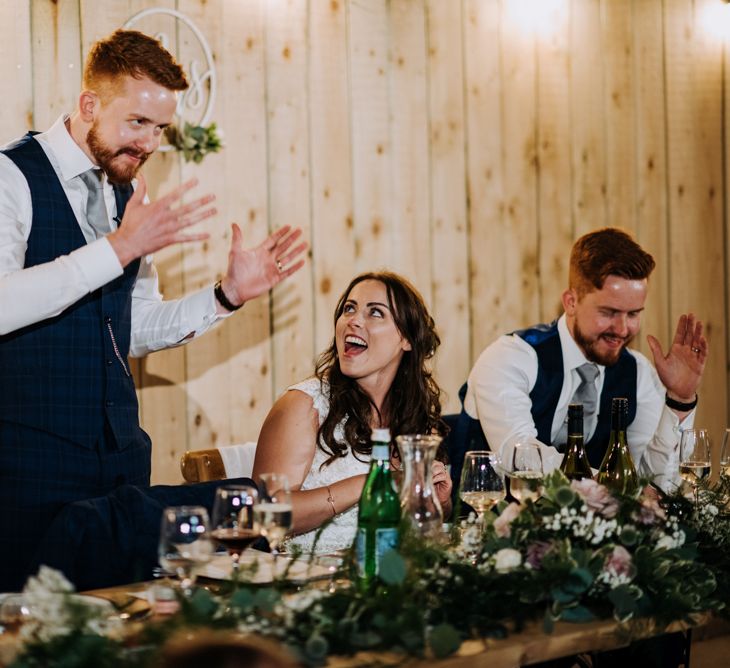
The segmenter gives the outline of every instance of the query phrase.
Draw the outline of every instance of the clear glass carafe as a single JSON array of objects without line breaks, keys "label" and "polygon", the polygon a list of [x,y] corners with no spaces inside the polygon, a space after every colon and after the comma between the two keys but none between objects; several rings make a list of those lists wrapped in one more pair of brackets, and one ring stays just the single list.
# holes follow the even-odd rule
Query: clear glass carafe
[{"label": "clear glass carafe", "polygon": [[434,538],[440,536],[443,520],[443,512],[433,484],[431,469],[437,450],[442,438],[437,435],[401,435],[396,438],[404,470],[404,478],[402,482],[400,493],[402,513],[403,518],[409,520],[413,528],[422,535]]}]

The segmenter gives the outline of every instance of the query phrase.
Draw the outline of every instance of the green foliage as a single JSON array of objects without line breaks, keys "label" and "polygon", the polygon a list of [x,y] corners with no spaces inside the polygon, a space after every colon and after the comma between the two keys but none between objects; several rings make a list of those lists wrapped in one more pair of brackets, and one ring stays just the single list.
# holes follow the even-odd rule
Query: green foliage
[{"label": "green foliage", "polygon": [[176,125],[169,125],[165,130],[166,139],[171,146],[182,153],[186,162],[192,161],[197,164],[201,163],[207,154],[219,152],[223,146],[222,135],[215,123],[205,126],[194,126],[186,121],[181,131]]},{"label": "green foliage", "polygon": [[[464,639],[471,637],[505,637],[508,628],[519,631],[528,620],[542,618],[543,628],[550,633],[556,620],[580,623],[610,617],[624,623],[628,635],[641,630],[649,618],[661,627],[674,620],[690,621],[697,612],[712,611],[728,616],[730,593],[730,486],[724,479],[718,487],[702,487],[698,506],[678,495],[667,497],[647,489],[634,496],[614,496],[592,481],[571,484],[558,471],[546,477],[542,499],[521,507],[502,506],[500,517],[490,516],[481,529],[473,524],[467,531],[477,531],[477,552],[458,542],[447,545],[425,541],[404,530],[399,550],[384,554],[378,579],[366,591],[357,585],[352,559],[344,563],[335,589],[287,590],[281,581],[263,587],[239,582],[217,595],[199,589],[191,599],[182,600],[181,612],[166,622],[151,624],[136,640],[137,648],[132,652],[118,641],[73,630],[48,642],[30,642],[14,667],[55,666],[154,666],[154,647],[179,627],[203,625],[265,635],[285,643],[305,665],[324,666],[329,655],[383,650],[410,655],[444,658],[456,652]],[[340,585],[342,575],[351,578]]]}]

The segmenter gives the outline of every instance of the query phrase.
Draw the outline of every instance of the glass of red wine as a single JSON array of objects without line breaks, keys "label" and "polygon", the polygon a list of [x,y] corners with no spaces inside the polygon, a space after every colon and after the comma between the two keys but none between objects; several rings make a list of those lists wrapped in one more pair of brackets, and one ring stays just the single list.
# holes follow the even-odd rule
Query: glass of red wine
[{"label": "glass of red wine", "polygon": [[239,560],[242,552],[259,538],[261,533],[254,511],[258,501],[258,491],[254,485],[234,485],[217,488],[213,511],[212,522],[213,530],[211,534],[212,538],[226,549],[231,557],[233,566],[233,578],[238,579]]}]

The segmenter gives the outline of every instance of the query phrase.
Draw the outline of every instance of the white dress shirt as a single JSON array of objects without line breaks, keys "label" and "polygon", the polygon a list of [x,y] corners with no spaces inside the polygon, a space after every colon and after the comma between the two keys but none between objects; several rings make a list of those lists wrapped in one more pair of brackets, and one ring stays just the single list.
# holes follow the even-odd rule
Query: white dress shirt
[{"label": "white dress shirt", "polygon": [[[87,244],[67,255],[41,265],[24,268],[25,255],[32,222],[32,204],[29,186],[23,174],[7,156],[0,154],[0,336],[57,315],[83,297],[122,275],[123,269],[114,250],[106,238],[96,239],[94,231],[86,219],[87,188],[78,175],[95,166],[72,138],[65,125],[66,117],[60,117],[48,131],[35,136],[51,162],[78,222]],[[137,357],[156,350],[181,344],[203,333],[227,315],[217,315],[212,286],[181,299],[164,302],[158,288],[157,274],[150,255],[142,258],[139,271],[132,295],[132,328],[130,356]],[[104,179],[104,197],[112,231],[116,229],[116,204],[112,186]]]},{"label": "white dress shirt", "polygon": [[[536,383],[538,371],[537,353],[533,347],[517,335],[504,335],[482,351],[468,378],[468,388],[463,407],[471,417],[479,420],[491,448],[507,462],[511,459],[512,449],[517,442],[534,442],[541,446],[545,472],[558,468],[563,456],[555,447],[539,442],[532,415],[530,393]],[[691,427],[694,419],[694,410],[682,421],[664,404],[665,389],[647,358],[637,351],[629,350],[637,362],[637,406],[636,417],[627,430],[629,448],[640,475],[653,476],[659,485],[668,489],[678,478],[678,446],[681,429]],[[563,383],[552,424],[551,440],[556,438],[563,422],[567,419],[568,405],[581,381],[577,368],[588,361],[570,334],[564,314],[557,322],[563,357]],[[599,398],[605,376],[605,367],[598,364],[599,372],[595,382]],[[597,421],[593,421],[590,432],[586,434],[586,442],[593,436]]]}]

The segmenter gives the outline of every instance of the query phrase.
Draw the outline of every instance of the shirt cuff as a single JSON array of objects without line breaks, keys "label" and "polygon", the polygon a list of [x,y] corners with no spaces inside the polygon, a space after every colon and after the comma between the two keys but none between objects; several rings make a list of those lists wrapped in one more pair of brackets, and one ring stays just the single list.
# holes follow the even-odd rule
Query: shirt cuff
[{"label": "shirt cuff", "polygon": [[123,274],[123,269],[116,254],[108,240],[104,237],[81,247],[73,252],[73,258],[84,278],[88,287],[88,291],[92,292]]}]

